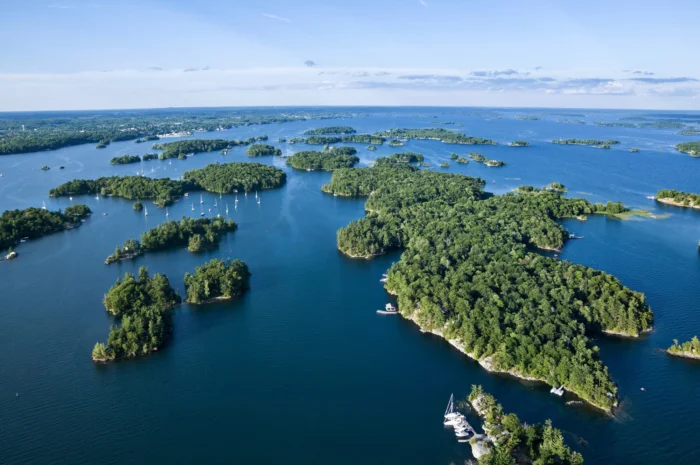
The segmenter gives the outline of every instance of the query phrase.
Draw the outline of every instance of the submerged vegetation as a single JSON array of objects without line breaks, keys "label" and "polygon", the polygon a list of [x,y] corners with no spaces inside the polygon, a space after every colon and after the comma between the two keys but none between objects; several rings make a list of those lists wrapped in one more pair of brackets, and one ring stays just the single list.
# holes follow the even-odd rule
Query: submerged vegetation
[{"label": "submerged vegetation", "polygon": [[474,451],[476,445],[481,452],[477,460],[480,465],[522,465],[526,464],[541,465],[549,464],[572,465],[583,465],[583,456],[566,446],[561,431],[553,427],[551,421],[547,420],[544,425],[540,423],[534,424],[523,423],[514,413],[506,414],[493,396],[484,392],[482,386],[473,386],[468,399],[473,408],[483,420],[483,428],[486,434],[486,440],[472,440]]},{"label": "submerged vegetation", "polygon": [[92,212],[86,205],[78,204],[66,208],[64,212],[60,210],[55,212],[33,207],[22,210],[17,209],[4,211],[0,217],[0,250],[4,250],[24,239],[34,239],[60,231],[73,228],[79,226],[83,220],[89,216]]},{"label": "submerged vegetation", "polygon": [[359,162],[359,157],[355,156],[356,150],[352,147],[340,147],[321,152],[317,151],[306,151],[298,152],[287,158],[286,163],[296,169],[315,171],[329,171],[341,168],[351,168]]},{"label": "submerged vegetation", "polygon": [[211,261],[196,268],[195,274],[186,273],[184,279],[187,297],[186,302],[198,304],[213,300],[238,299],[249,287],[249,279],[251,275],[246,264],[239,260],[226,260],[212,259]]},{"label": "submerged vegetation", "polygon": [[[348,196],[368,196],[365,218],[352,222],[338,232],[338,248],[348,256],[368,258],[394,249],[406,249],[400,260],[389,269],[386,288],[398,297],[400,313],[426,330],[442,335],[490,370],[539,379],[553,386],[562,385],[582,398],[605,410],[611,410],[617,401],[617,390],[595,347],[588,341],[588,334],[606,331],[636,336],[651,327],[652,314],[643,295],[627,288],[613,276],[593,269],[533,253],[531,247],[559,250],[570,236],[556,220],[596,213],[612,213],[605,204],[594,205],[583,199],[568,199],[556,193],[541,192],[537,195],[506,194],[487,198],[483,191],[484,180],[454,174],[420,171],[407,164],[390,164],[375,167],[336,170],[323,191]],[[625,207],[610,203],[611,210]]]}]

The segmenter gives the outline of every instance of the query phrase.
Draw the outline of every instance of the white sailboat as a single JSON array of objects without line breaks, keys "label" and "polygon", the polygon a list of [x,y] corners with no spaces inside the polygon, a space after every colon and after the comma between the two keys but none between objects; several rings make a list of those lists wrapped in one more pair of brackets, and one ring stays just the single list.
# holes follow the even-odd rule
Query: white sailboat
[{"label": "white sailboat", "polygon": [[217,202],[215,199],[214,206],[215,207],[219,206],[217,204]]},{"label": "white sailboat", "polygon": [[99,200],[99,194],[97,194],[95,198],[97,200]]},{"label": "white sailboat", "polygon": [[166,217],[169,217],[169,214],[167,206],[166,209]]},{"label": "white sailboat", "polygon": [[44,200],[42,203],[42,209],[44,210],[48,209],[47,208]]},{"label": "white sailboat", "polygon": [[72,196],[70,196],[69,199],[71,202],[73,200]]},{"label": "white sailboat", "polygon": [[255,192],[255,194],[256,200],[258,198],[258,194],[256,190]]},{"label": "white sailboat", "polygon": [[147,207],[144,207],[144,215],[147,216],[148,216],[148,214]]},{"label": "white sailboat", "polygon": [[454,405],[454,398],[453,393],[449,400],[444,416],[444,425],[449,426],[455,426],[461,422],[461,418],[463,417],[459,412],[455,412]]},{"label": "white sailboat", "polygon": [[222,197],[222,193],[220,193],[220,200]]},{"label": "white sailboat", "polygon": [[228,205],[229,204],[226,204],[226,207],[225,212],[227,216],[229,212]]},{"label": "white sailboat", "polygon": [[200,204],[203,204],[203,199],[201,193],[200,196]]},{"label": "white sailboat", "polygon": [[195,209],[194,206],[194,204],[193,202],[191,207],[192,211],[196,210]]}]

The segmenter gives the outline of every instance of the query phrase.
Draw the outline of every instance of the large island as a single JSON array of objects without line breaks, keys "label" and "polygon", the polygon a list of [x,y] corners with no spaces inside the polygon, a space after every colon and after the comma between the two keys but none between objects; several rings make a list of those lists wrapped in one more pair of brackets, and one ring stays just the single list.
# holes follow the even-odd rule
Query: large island
[{"label": "large island", "polygon": [[617,404],[617,388],[587,335],[604,332],[636,336],[650,328],[653,316],[643,294],[630,290],[610,274],[533,253],[530,248],[560,250],[570,236],[559,223],[557,219],[606,212],[607,205],[594,205],[583,199],[568,199],[556,193],[485,195],[483,180],[455,174],[422,171],[406,164],[389,164],[368,168],[335,170],[329,184],[322,187],[325,192],[350,196],[367,196],[366,217],[352,222],[337,233],[338,249],[350,257],[368,258],[397,249],[406,249],[400,260],[388,272],[386,290],[398,298],[400,313],[427,331],[444,338],[464,353],[476,360],[487,370],[545,382],[552,386],[562,386],[593,405],[610,413]]},{"label": "large island", "polygon": [[5,210],[0,217],[0,252],[22,241],[39,238],[46,235],[80,226],[84,220],[93,212],[85,205],[78,204],[66,208],[63,212],[61,210],[54,212],[43,209],[31,207],[23,210]]}]

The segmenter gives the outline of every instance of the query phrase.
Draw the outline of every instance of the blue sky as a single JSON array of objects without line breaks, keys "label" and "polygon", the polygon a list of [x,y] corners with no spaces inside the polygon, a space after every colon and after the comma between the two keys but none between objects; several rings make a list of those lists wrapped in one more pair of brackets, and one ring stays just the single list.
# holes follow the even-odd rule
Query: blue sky
[{"label": "blue sky", "polygon": [[700,65],[697,34],[700,2],[681,0],[660,1],[426,0],[287,0],[110,1],[102,0],[3,0],[0,5],[3,26],[0,30],[0,110],[18,110],[250,105],[462,105],[700,109]]}]

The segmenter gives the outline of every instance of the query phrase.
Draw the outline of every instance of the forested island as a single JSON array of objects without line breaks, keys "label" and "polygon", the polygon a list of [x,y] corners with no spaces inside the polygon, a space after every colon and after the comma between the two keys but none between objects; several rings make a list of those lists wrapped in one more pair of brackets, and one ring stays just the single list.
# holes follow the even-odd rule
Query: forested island
[{"label": "forested island", "polygon": [[286,163],[296,169],[311,171],[329,171],[341,168],[351,168],[359,162],[359,157],[355,156],[356,150],[352,147],[340,147],[321,152],[317,151],[304,151],[295,153],[286,160]]},{"label": "forested island", "polygon": [[400,140],[396,139],[395,139],[388,141],[387,145],[393,147],[399,147],[404,146],[404,142]]},{"label": "forested island", "polygon": [[153,199],[156,204],[161,207],[170,205],[177,199],[183,196],[185,191],[198,190],[199,186],[186,181],[173,180],[166,178],[151,178],[140,176],[114,176],[110,177],[102,177],[95,180],[84,180],[78,179],[67,182],[49,191],[50,197],[99,194],[105,196],[115,196],[133,200]]},{"label": "forested island", "polygon": [[421,163],[424,161],[424,157],[422,154],[414,152],[402,152],[393,154],[388,157],[380,158],[376,160],[376,163],[390,162],[405,163]]},{"label": "forested island", "polygon": [[182,300],[174,291],[165,275],[155,274],[151,279],[146,267],[140,267],[138,280],[130,273],[126,273],[123,279],[119,278],[104,297],[104,306],[110,314],[121,318],[121,326],[112,325],[106,343],[97,343],[92,352],[92,359],[96,362],[105,362],[145,355],[162,347],[170,334],[172,326],[172,313],[171,308]]},{"label": "forested island", "polygon": [[[469,153],[469,157],[477,163],[481,163],[487,166],[492,167],[501,167],[506,165],[506,163],[502,161],[498,160],[493,160],[489,159],[482,155],[478,153]],[[456,161],[460,162],[459,159]]]},{"label": "forested island", "polygon": [[448,168],[450,167],[450,163],[446,162],[442,162],[438,165],[442,168]]},{"label": "forested island", "polygon": [[251,157],[268,156],[281,156],[282,152],[280,149],[268,144],[256,144],[249,146],[246,152],[247,156]]},{"label": "forested island", "polygon": [[142,160],[145,161],[147,161],[159,159],[159,155],[156,153],[151,153],[149,154],[145,154],[142,156]]},{"label": "forested island", "polygon": [[254,137],[244,140],[206,139],[198,139],[186,140],[157,144],[153,144],[153,148],[158,150],[163,150],[159,157],[160,159],[183,158],[191,154],[205,152],[219,151],[223,150],[227,151],[236,146],[243,146],[253,144],[259,141],[266,141],[268,136],[262,136]]},{"label": "forested island", "polygon": [[[398,297],[399,312],[425,330],[445,338],[488,370],[546,382],[552,386],[562,386],[602,410],[611,411],[617,404],[617,388],[587,335],[604,332],[636,336],[650,328],[653,315],[643,294],[630,290],[613,276],[587,267],[547,257],[531,251],[532,247],[551,250],[560,250],[570,235],[556,220],[598,213],[610,213],[607,205],[594,205],[584,199],[568,199],[556,193],[484,195],[484,180],[455,174],[421,171],[410,165],[397,163],[365,168],[334,170],[330,183],[322,187],[324,192],[348,196],[367,196],[366,217],[352,222],[337,233],[338,249],[349,256],[368,258],[397,249],[407,250],[388,272],[386,289]],[[621,205],[609,204],[616,212]]]},{"label": "forested island", "polygon": [[157,110],[116,111],[108,113],[99,111],[91,112],[83,112],[79,115],[57,118],[52,115],[15,115],[0,116],[0,155],[51,150],[88,143],[97,144],[97,148],[104,148],[112,142],[134,140],[138,143],[159,139],[160,135],[166,136],[190,134],[199,131],[210,132],[252,125],[260,125],[317,119],[324,119],[356,116],[350,113],[311,112],[307,110],[287,110],[283,113],[265,110],[197,109],[161,109]]},{"label": "forested island", "polygon": [[673,345],[666,351],[670,354],[676,356],[696,359],[700,359],[700,341],[696,335],[690,341],[684,342],[681,345],[675,338]]},{"label": "forested island", "polygon": [[639,148],[636,148],[634,147],[629,149],[629,152],[634,153],[638,153],[640,151]]},{"label": "forested island", "polygon": [[304,135],[329,135],[338,134],[342,135],[349,134],[353,134],[357,132],[354,128],[346,126],[331,126],[329,127],[325,127],[308,130],[304,132]]},{"label": "forested island", "polygon": [[63,212],[59,210],[55,212],[33,207],[22,210],[17,209],[4,211],[0,217],[0,251],[7,249],[24,239],[36,239],[56,232],[74,228],[81,225],[83,220],[89,216],[92,212],[86,205],[78,204],[66,208]]},{"label": "forested island", "polygon": [[223,235],[229,232],[233,232],[237,229],[237,225],[233,220],[201,218],[195,219],[183,217],[181,221],[168,221],[153,228],[143,233],[140,241],[136,239],[128,239],[121,247],[117,246],[115,252],[104,261],[108,265],[117,261],[131,259],[150,251],[168,250],[174,248],[187,247],[188,251],[195,253],[218,245]]},{"label": "forested island", "polygon": [[122,155],[124,156],[115,157],[110,160],[110,164],[114,165],[127,164],[136,163],[141,162],[141,157],[137,155]]},{"label": "forested island", "polygon": [[239,191],[246,192],[281,187],[286,181],[286,173],[278,168],[257,163],[233,163],[223,164],[215,163],[199,169],[190,170],[184,173],[184,182],[194,184],[210,192],[226,194]]},{"label": "forested island", "polygon": [[534,121],[541,120],[541,117],[534,115],[519,115],[515,116],[516,121],[517,120]]},{"label": "forested island", "polygon": [[620,141],[616,140],[590,140],[568,139],[556,139],[551,142],[555,144],[570,145],[580,145],[593,146],[601,148],[610,148],[611,145],[620,144]]},{"label": "forested island", "polygon": [[376,137],[381,137],[385,139],[405,139],[436,140],[447,144],[482,145],[498,145],[493,140],[476,137],[467,136],[461,133],[451,131],[441,128],[430,128],[428,129],[392,129],[376,133]]},{"label": "forested island", "polygon": [[186,291],[186,301],[190,303],[199,304],[217,300],[226,300],[240,298],[249,287],[250,271],[245,263],[237,259],[233,261],[229,260],[212,259],[211,261],[196,268],[195,274],[186,273],[184,279]]},{"label": "forested island", "polygon": [[680,207],[700,208],[700,194],[689,193],[673,190],[659,190],[655,197],[656,201],[662,203]]},{"label": "forested island", "polygon": [[505,413],[502,407],[492,395],[484,392],[482,386],[472,386],[472,390],[468,397],[469,402],[474,410],[483,420],[483,428],[486,435],[471,440],[472,453],[481,465],[542,465],[549,464],[572,465],[581,465],[584,461],[582,455],[572,450],[564,443],[563,435],[560,430],[553,427],[551,421],[547,420],[544,424],[530,424],[523,422],[513,413]]},{"label": "forested island", "polygon": [[377,147],[373,145],[369,145],[367,148],[368,151],[376,151],[377,149]]},{"label": "forested island", "polygon": [[700,157],[700,141],[695,142],[687,142],[678,144],[674,147],[681,152],[686,153],[694,157]]},{"label": "forested island", "polygon": [[514,147],[526,147],[530,146],[530,143],[526,141],[518,140],[511,142],[507,145],[509,146]]},{"label": "forested island", "polygon": [[278,187],[286,182],[286,174],[280,169],[256,163],[237,163],[221,164],[217,163],[208,165],[204,168],[186,171],[183,176],[184,180],[173,180],[166,178],[152,178],[140,176],[122,176],[104,177],[93,180],[72,180],[48,191],[51,197],[96,194],[121,197],[131,200],[141,200],[152,199],[160,207],[170,205],[189,191],[203,190],[219,193],[229,193],[237,190],[246,191],[259,190]]}]

